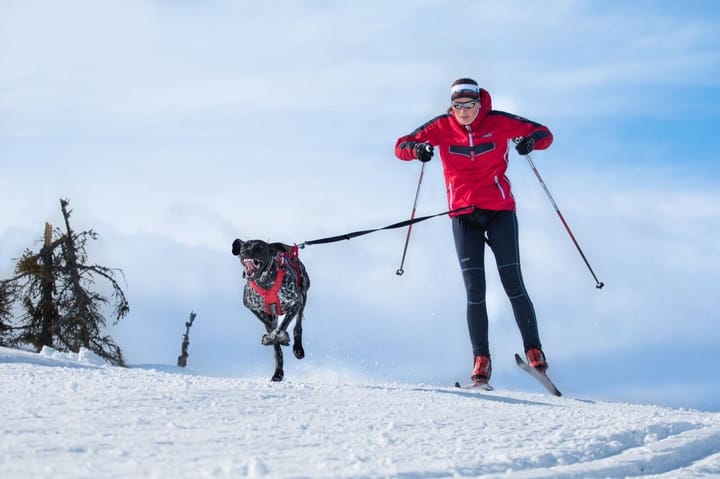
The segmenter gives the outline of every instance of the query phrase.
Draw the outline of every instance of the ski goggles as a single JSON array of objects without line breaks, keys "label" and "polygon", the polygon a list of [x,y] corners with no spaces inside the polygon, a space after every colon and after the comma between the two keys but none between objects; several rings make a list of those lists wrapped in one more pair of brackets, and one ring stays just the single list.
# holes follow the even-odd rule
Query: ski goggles
[{"label": "ski goggles", "polygon": [[451,105],[453,109],[470,109],[474,107],[480,103],[480,101],[478,100],[471,100],[473,101],[465,102],[452,102]]}]

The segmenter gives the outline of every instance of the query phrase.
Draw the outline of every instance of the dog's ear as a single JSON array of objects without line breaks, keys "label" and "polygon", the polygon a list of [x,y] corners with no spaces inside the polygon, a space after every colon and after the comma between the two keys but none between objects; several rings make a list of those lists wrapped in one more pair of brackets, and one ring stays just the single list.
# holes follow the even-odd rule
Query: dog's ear
[{"label": "dog's ear", "polygon": [[238,238],[233,241],[232,246],[232,254],[236,256],[240,254],[240,251],[244,242]]},{"label": "dog's ear", "polygon": [[291,251],[292,247],[283,243],[277,242],[269,244],[270,254],[273,256],[279,253],[286,253]]}]

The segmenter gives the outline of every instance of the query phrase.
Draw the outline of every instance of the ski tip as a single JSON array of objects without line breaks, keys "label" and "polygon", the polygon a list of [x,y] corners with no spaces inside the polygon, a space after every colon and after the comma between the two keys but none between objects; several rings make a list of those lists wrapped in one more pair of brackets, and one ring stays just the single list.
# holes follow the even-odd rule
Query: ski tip
[{"label": "ski tip", "polygon": [[515,353],[515,360],[518,365],[525,363],[521,356],[517,353]]}]

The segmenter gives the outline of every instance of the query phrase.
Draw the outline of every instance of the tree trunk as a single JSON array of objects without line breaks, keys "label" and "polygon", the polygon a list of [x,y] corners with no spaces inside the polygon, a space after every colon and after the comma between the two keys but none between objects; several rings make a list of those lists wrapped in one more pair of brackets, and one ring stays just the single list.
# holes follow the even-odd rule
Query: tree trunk
[{"label": "tree trunk", "polygon": [[42,267],[42,274],[40,282],[41,296],[40,300],[41,308],[41,328],[37,340],[36,346],[39,352],[44,346],[53,347],[53,334],[58,318],[57,309],[54,298],[53,260],[52,237],[52,226],[46,222],[45,229],[44,245],[40,251],[39,256]]},{"label": "tree trunk", "polygon": [[186,329],[185,333],[183,336],[183,341],[181,347],[181,354],[178,358],[177,365],[180,367],[186,367],[187,363],[187,359],[189,355],[188,351],[189,345],[189,331],[196,316],[195,312],[191,312],[189,321],[185,323]]},{"label": "tree trunk", "polygon": [[60,199],[61,208],[65,223],[67,232],[65,241],[66,259],[74,295],[77,302],[78,311],[76,320],[79,328],[76,336],[81,343],[70,349],[74,352],[78,352],[80,346],[90,349],[90,345],[91,336],[86,323],[90,316],[85,292],[82,287],[76,251],[74,234],[70,226],[69,220],[70,212],[66,209],[69,203],[65,200]]}]

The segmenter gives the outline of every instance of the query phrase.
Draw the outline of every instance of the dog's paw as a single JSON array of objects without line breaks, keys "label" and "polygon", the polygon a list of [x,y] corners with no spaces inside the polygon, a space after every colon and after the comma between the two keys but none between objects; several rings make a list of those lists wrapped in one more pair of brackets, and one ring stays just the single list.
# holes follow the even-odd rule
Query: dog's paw
[{"label": "dog's paw", "polygon": [[270,345],[279,344],[287,347],[290,343],[290,338],[286,331],[280,330],[275,330],[271,332],[263,335],[261,339],[261,343],[266,346]]},{"label": "dog's paw", "polygon": [[276,370],[271,379],[274,382],[278,382],[282,381],[284,377],[284,373],[283,370]]},{"label": "dog's paw", "polygon": [[305,355],[304,349],[302,345],[297,343],[293,345],[293,352],[296,358],[298,359],[302,359],[306,356]]},{"label": "dog's paw", "polygon": [[277,343],[284,346],[288,346],[290,344],[290,340],[289,336],[286,331],[279,330],[278,332],[277,330],[273,333],[275,333],[275,339]]}]

